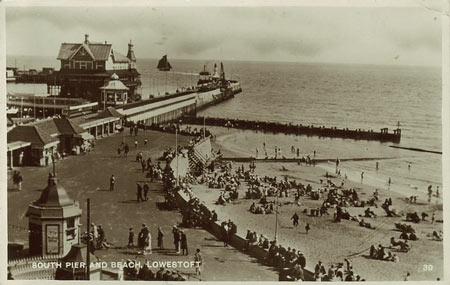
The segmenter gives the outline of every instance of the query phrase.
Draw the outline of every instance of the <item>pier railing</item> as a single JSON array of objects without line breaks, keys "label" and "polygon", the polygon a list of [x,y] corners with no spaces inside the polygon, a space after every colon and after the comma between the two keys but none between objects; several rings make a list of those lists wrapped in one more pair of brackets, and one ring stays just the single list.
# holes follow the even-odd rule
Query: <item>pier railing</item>
[{"label": "pier railing", "polygon": [[210,117],[202,117],[186,116],[182,118],[183,123],[187,124],[215,126],[262,131],[264,132],[279,133],[325,137],[331,137],[358,140],[375,140],[383,142],[393,142],[398,143],[401,139],[401,129],[397,129],[393,130],[393,133],[389,133],[387,128],[381,128],[379,133],[372,130],[354,129],[344,128],[346,129],[340,129],[336,127],[321,127],[310,125],[295,124],[289,123],[256,121],[237,119],[233,119]]}]

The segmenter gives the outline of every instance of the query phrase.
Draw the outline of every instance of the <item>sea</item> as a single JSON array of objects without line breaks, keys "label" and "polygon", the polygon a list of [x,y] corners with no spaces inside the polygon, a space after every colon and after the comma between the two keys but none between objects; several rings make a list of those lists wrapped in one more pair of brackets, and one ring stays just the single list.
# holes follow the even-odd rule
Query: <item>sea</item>
[{"label": "sea", "polygon": [[[332,173],[336,172],[334,160],[352,158],[379,158],[379,160],[355,161],[345,161],[340,164],[341,175],[360,182],[363,171],[363,182],[384,189],[388,188],[388,181],[391,177],[392,184],[389,189],[410,195],[415,192],[424,197],[429,184],[435,189],[438,185],[442,192],[442,155],[438,154],[391,148],[392,145],[442,152],[442,123],[441,118],[442,100],[440,67],[371,65],[351,64],[230,61],[223,61],[227,78],[239,81],[243,91],[232,99],[200,112],[202,116],[285,122],[298,124],[379,131],[383,127],[391,132],[399,126],[402,131],[401,142],[397,144],[388,142],[362,141],[262,133],[250,131],[231,131],[224,128],[212,128],[216,133],[218,143],[230,146],[237,155],[255,156],[258,148],[258,154],[261,158],[266,150],[269,157],[274,155],[275,146],[281,148],[285,157],[292,157],[291,147],[299,148],[302,157],[316,152],[316,158],[327,158],[330,162],[319,166]],[[215,64],[220,65],[218,60],[190,60],[172,59],[168,56],[173,68],[169,73],[156,70],[158,59],[138,59],[138,70],[141,74],[142,87],[141,94],[144,99],[151,95],[158,96],[196,84],[199,72],[205,68],[212,73]],[[7,56],[7,66],[41,70],[43,66],[59,69],[59,63],[55,57],[20,56]],[[41,84],[23,84],[7,83],[8,92],[46,93],[46,86]],[[377,161],[380,169],[374,168]]]}]

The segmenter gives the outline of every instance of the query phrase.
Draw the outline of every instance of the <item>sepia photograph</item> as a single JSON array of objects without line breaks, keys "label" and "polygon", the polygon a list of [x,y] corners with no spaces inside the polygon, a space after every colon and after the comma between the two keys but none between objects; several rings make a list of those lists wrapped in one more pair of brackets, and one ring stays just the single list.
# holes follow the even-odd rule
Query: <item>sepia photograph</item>
[{"label": "sepia photograph", "polygon": [[203,2],[141,2],[137,5],[63,5],[53,1],[41,6],[14,2],[4,4],[4,45],[6,81],[2,92],[5,111],[4,148],[3,215],[8,222],[1,229],[5,253],[0,257],[9,282],[28,280],[189,281],[297,281],[444,281],[444,239],[445,151],[443,76],[444,55],[443,34],[449,32],[442,22],[450,16],[440,1],[413,1],[410,6],[376,5],[375,1],[365,1],[368,5],[256,5],[208,5]]}]

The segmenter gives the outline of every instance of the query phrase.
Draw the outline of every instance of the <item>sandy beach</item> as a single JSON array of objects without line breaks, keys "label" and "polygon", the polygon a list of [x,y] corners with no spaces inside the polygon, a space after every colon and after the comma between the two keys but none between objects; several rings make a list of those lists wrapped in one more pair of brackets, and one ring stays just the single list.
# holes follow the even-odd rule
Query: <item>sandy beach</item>
[{"label": "sandy beach", "polygon": [[[305,253],[307,260],[307,268],[313,269],[316,263],[320,260],[327,266],[341,262],[347,257],[352,260],[355,273],[360,275],[367,280],[403,280],[407,272],[411,273],[410,280],[435,280],[443,277],[443,243],[432,239],[429,235],[434,231],[442,230],[444,224],[440,223],[431,224],[430,219],[433,212],[437,220],[442,220],[442,200],[433,197],[430,204],[424,195],[420,195],[416,204],[411,204],[405,200],[407,196],[404,188],[400,191],[390,190],[363,182],[347,179],[344,187],[357,189],[360,199],[368,199],[377,187],[380,195],[380,204],[387,198],[392,198],[394,209],[403,214],[410,212],[426,212],[429,216],[428,220],[417,224],[406,222],[405,216],[399,217],[387,217],[383,209],[370,207],[377,214],[377,218],[364,218],[366,222],[370,222],[376,229],[361,228],[356,221],[344,220],[340,223],[334,223],[333,218],[333,209],[329,209],[331,216],[313,217],[302,212],[306,209],[315,208],[320,206],[324,198],[324,193],[319,200],[312,200],[308,197],[302,197],[300,206],[293,204],[294,198],[293,194],[286,198],[280,198],[279,202],[286,204],[279,208],[278,227],[278,239],[282,245],[300,250]],[[224,220],[232,219],[238,226],[238,232],[245,237],[247,229],[263,234],[273,240],[275,232],[275,214],[265,215],[251,214],[248,209],[252,203],[259,200],[244,199],[247,187],[244,183],[239,190],[239,199],[225,206],[215,205],[221,189],[210,189],[204,185],[194,185],[194,193],[210,207],[218,212],[219,219]],[[256,163],[256,169],[255,173],[261,176],[276,176],[280,178],[286,176],[291,180],[312,185],[313,189],[321,188],[320,179],[325,179],[325,174],[330,165],[307,166],[294,163]],[[400,257],[399,263],[369,259],[369,246],[381,244],[389,247],[390,237],[399,238],[400,232],[395,230],[395,223],[404,223],[411,224],[416,231],[419,241],[410,241],[412,248],[408,253],[391,251]],[[239,142],[239,134],[234,133],[222,137],[218,137],[213,145],[214,149],[220,149],[225,156],[243,156]],[[290,219],[295,212],[300,216],[300,223],[298,228],[294,228]],[[363,214],[365,208],[347,207],[346,209],[353,215]],[[425,271],[423,266],[431,264],[434,268],[430,271]],[[330,178],[336,184],[340,184],[343,178]],[[306,235],[305,228],[306,223],[310,223],[311,229]],[[233,171],[243,164],[233,163]],[[411,189],[409,195],[417,195],[417,190]],[[282,165],[288,170],[283,172]],[[343,164],[341,169],[345,169],[345,162]],[[248,169],[248,163],[243,166]]]}]

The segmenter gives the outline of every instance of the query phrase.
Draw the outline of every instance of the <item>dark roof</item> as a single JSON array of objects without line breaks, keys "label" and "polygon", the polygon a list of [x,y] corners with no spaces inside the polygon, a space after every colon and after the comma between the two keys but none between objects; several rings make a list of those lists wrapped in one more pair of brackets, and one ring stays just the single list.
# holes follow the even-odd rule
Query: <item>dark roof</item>
[{"label": "dark roof", "polygon": [[107,107],[107,108],[97,115],[97,118],[117,117],[121,118],[125,116],[121,114],[114,108],[112,107]]},{"label": "dark roof", "polygon": [[110,53],[111,48],[112,44],[92,43],[86,43],[88,44],[80,43],[63,43],[61,45],[57,59],[60,60],[67,60],[73,56],[79,49],[82,45],[87,51],[87,52],[93,56],[95,60],[100,61],[107,61]]},{"label": "dark roof", "polygon": [[51,135],[70,134],[80,134],[84,132],[85,132],[85,130],[73,122],[66,118],[51,118],[53,119],[49,119],[35,122],[29,125],[33,125],[37,126],[40,130],[42,130]]},{"label": "dark roof", "polygon": [[75,123],[66,118],[55,118],[34,122],[27,125],[18,126],[14,128],[8,132],[7,137],[8,142],[20,141],[31,142],[32,145],[37,146],[43,146],[49,143],[53,142],[58,141],[58,137],[51,137],[53,136],[57,136],[61,134],[71,134],[78,135],[82,133],[87,132],[85,130]]},{"label": "dark roof", "polygon": [[38,127],[39,130],[41,130],[50,135],[59,135],[59,131],[57,126],[55,123],[53,118],[49,119],[46,119],[33,122],[28,125],[33,125],[37,127]]},{"label": "dark roof", "polygon": [[50,185],[45,188],[41,194],[40,198],[35,203],[36,205],[50,207],[60,207],[72,205],[75,203],[68,195],[66,191],[59,183],[58,178],[52,178]]},{"label": "dark roof", "polygon": [[35,146],[43,146],[52,142],[58,141],[58,139],[50,136],[51,135],[33,125],[26,125],[24,126],[18,126],[14,128],[7,133],[7,139],[8,143],[18,141],[22,141],[29,142]]},{"label": "dark roof", "polygon": [[80,134],[86,132],[86,130],[85,130],[73,122],[66,118],[55,118],[54,121],[60,133],[65,134]]}]

